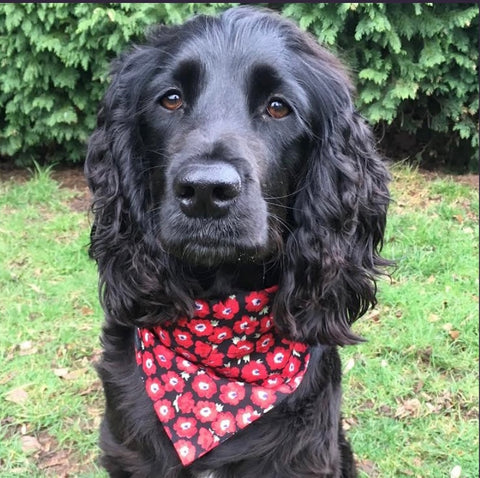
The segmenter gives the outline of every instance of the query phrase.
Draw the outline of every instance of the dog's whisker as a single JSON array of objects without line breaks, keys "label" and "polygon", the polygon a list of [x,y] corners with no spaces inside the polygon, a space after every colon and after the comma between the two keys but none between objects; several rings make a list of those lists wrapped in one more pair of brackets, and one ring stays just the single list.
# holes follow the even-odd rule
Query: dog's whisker
[{"label": "dog's whisker", "polygon": [[306,189],[306,184],[303,184],[302,186],[291,192],[283,195],[273,196],[266,194],[265,195],[265,199],[268,200],[272,200],[285,199],[290,197],[295,196],[300,192]]}]

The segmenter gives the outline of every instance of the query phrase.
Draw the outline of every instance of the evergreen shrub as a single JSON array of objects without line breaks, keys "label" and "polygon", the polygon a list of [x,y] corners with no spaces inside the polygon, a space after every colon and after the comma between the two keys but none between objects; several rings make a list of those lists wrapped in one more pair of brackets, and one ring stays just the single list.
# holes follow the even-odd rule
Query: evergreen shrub
[{"label": "evergreen shrub", "polygon": [[478,167],[478,119],[479,101],[478,78],[478,44],[479,6],[470,4],[422,3],[392,3],[292,4],[284,6],[283,14],[296,20],[304,28],[309,30],[325,45],[337,52],[351,68],[358,92],[357,105],[365,117],[375,126],[379,137],[386,138],[383,143],[389,154],[397,158],[412,156],[424,164],[445,165],[461,169]]},{"label": "evergreen shrub", "polygon": [[[349,65],[358,90],[357,106],[384,139],[383,143],[392,156],[416,155],[418,160],[472,168],[478,164],[478,6],[470,4],[420,3],[407,4],[357,3],[274,3],[264,4],[293,19],[341,57]],[[196,13],[217,13],[233,4],[99,3],[0,4],[0,157],[13,160],[18,164],[29,164],[34,160],[77,162],[83,160],[86,140],[95,126],[96,111],[108,80],[108,63],[131,42],[141,42],[146,27],[154,23],[177,24]]]},{"label": "evergreen shrub", "polygon": [[141,42],[146,28],[151,24],[159,22],[166,24],[179,23],[199,10],[214,14],[220,7],[205,4],[196,9],[194,4],[143,3],[112,3],[108,4],[90,3],[12,3],[0,5],[0,157],[12,158],[20,165],[31,164],[33,160],[44,160],[48,162],[78,162],[84,159],[86,142],[96,123],[96,112],[107,85],[110,60],[114,58],[132,42]]}]

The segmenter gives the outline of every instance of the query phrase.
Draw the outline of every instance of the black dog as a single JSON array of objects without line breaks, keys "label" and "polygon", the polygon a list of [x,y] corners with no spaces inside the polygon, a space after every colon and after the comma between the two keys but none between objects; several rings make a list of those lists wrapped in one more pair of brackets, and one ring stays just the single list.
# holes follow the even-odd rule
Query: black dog
[{"label": "black dog", "polygon": [[[136,46],[114,63],[112,81],[99,112],[98,126],[89,143],[85,172],[95,200],[90,254],[98,262],[102,302],[106,316],[103,334],[104,355],[98,369],[105,390],[106,410],[101,432],[102,462],[112,477],[187,477],[248,478],[355,477],[353,455],[340,427],[341,367],[336,347],[361,341],[350,329],[350,325],[376,303],[376,277],[388,262],[379,256],[389,200],[387,171],[375,151],[372,134],[352,105],[352,86],[341,63],[290,22],[271,12],[247,7],[233,8],[217,18],[199,16],[181,26],[156,28],[145,46]],[[197,319],[203,304],[244,296],[247,310],[250,290],[260,296],[270,290],[272,304],[257,313],[273,319],[272,338],[289,349],[293,361],[301,355],[291,347],[302,346],[304,373],[293,387],[284,369],[278,369],[283,381],[274,408],[251,414],[256,420],[196,459],[179,460],[191,450],[172,446],[171,431],[158,417],[181,405],[156,398],[169,396],[188,373],[160,389],[149,368],[157,369],[164,355],[149,360],[152,333],[158,340],[179,321],[187,328]],[[213,372],[186,352],[175,351],[175,360],[199,367],[199,377],[211,377],[215,390],[228,381],[258,390],[267,382],[241,382],[238,369],[233,379]],[[225,419],[202,432],[209,439],[236,424]],[[222,370],[237,362],[261,364],[264,359],[236,355]],[[251,328],[250,346],[260,350],[259,334]],[[199,431],[200,421],[192,417],[186,426]],[[217,351],[216,342],[205,337],[204,347]],[[220,326],[217,315],[201,329]],[[243,317],[260,326],[254,315]],[[188,335],[175,335],[180,342]],[[194,344],[202,351],[201,339]]]}]

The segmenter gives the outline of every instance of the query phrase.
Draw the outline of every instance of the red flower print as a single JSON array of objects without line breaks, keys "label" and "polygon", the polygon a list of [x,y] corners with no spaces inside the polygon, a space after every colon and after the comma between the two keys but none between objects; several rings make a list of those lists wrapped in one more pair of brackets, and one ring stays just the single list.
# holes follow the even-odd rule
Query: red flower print
[{"label": "red flower print", "polygon": [[240,375],[240,369],[237,367],[222,367],[216,371],[218,374],[228,378],[238,378]]},{"label": "red flower print", "polygon": [[268,332],[272,329],[273,325],[273,320],[272,316],[266,316],[260,320],[260,332],[263,333]]},{"label": "red flower print", "polygon": [[196,423],[197,425],[197,420],[192,417],[188,418],[184,417],[179,417],[173,426],[178,436],[188,438],[192,438],[197,432]]},{"label": "red flower print", "polygon": [[193,343],[191,335],[189,332],[188,332],[178,328],[173,331],[173,335],[178,344],[182,347],[186,347],[187,348],[194,344]]},{"label": "red flower print", "polygon": [[270,294],[277,291],[278,289],[278,285],[274,285],[270,287],[266,289],[265,288],[265,292],[268,294]]},{"label": "red flower print", "polygon": [[172,360],[175,354],[169,349],[162,345],[157,345],[153,350],[158,365],[163,368],[170,369],[172,365]]},{"label": "red flower print", "polygon": [[154,402],[154,408],[159,419],[163,423],[167,422],[175,417],[175,412],[172,406],[170,400],[165,399]]},{"label": "red flower print", "polygon": [[203,318],[207,316],[210,312],[210,310],[207,302],[200,300],[196,299],[194,303],[195,309],[195,317]]},{"label": "red flower print", "polygon": [[220,387],[221,393],[219,397],[222,402],[227,404],[236,405],[245,397],[245,388],[240,383],[236,382],[230,382]]},{"label": "red flower print", "polygon": [[205,336],[209,336],[213,331],[213,327],[210,321],[206,320],[198,319],[194,319],[190,321],[187,325],[191,333],[196,336],[200,337]]},{"label": "red flower print", "polygon": [[205,450],[209,450],[214,441],[214,437],[212,433],[207,429],[202,427],[199,431],[198,436],[197,443]]},{"label": "red flower print", "polygon": [[212,347],[210,344],[199,341],[195,341],[195,354],[203,358],[207,357],[211,352],[212,351]]},{"label": "red flower print", "polygon": [[179,396],[177,402],[178,407],[181,412],[184,413],[190,413],[192,410],[195,403],[194,401],[192,392],[186,392],[186,393]]},{"label": "red flower print", "polygon": [[197,393],[199,397],[206,398],[211,398],[217,391],[217,386],[215,382],[207,374],[203,373],[198,375],[193,379],[192,386],[193,390]]},{"label": "red flower print", "polygon": [[308,347],[307,344],[299,343],[300,342],[295,342],[293,345],[293,351],[299,353],[299,354],[304,353],[306,352]]},{"label": "red flower print", "polygon": [[196,453],[196,449],[190,441],[186,440],[180,440],[174,443],[174,446],[180,459],[184,465],[187,465],[194,461]]},{"label": "red flower print", "polygon": [[254,387],[251,395],[251,399],[254,404],[264,409],[269,408],[276,400],[276,395],[273,390],[261,387]]},{"label": "red flower print", "polygon": [[136,359],[148,399],[154,406],[154,410],[166,433],[171,439],[183,465],[188,465],[240,429],[244,428],[270,410],[288,395],[295,391],[303,378],[308,361],[308,346],[288,340],[278,332],[270,309],[275,287],[269,289],[233,295],[220,301],[195,300],[195,310],[192,317],[181,316],[174,320],[161,322],[151,329],[138,328],[135,344]]},{"label": "red flower print", "polygon": [[267,353],[266,360],[269,366],[272,370],[276,370],[283,369],[289,360],[290,358],[290,351],[282,347],[275,347],[272,352]]},{"label": "red flower print", "polygon": [[238,334],[243,334],[250,335],[254,333],[259,323],[258,321],[253,320],[249,317],[247,316],[243,316],[241,320],[235,322],[233,329]]},{"label": "red flower print", "polygon": [[246,340],[240,340],[236,344],[230,346],[227,352],[227,356],[230,358],[241,358],[251,353],[254,349],[253,343]]},{"label": "red flower print", "polygon": [[232,338],[233,334],[233,330],[229,327],[224,327],[226,326],[222,327],[215,327],[213,333],[209,336],[208,340],[213,343],[218,344],[219,344],[228,339]]},{"label": "red flower print", "polygon": [[272,333],[268,333],[260,337],[256,343],[256,351],[260,353],[264,353],[268,352],[270,348],[274,345],[274,338]]},{"label": "red flower print", "polygon": [[194,354],[187,350],[181,347],[177,347],[176,350],[175,350],[178,355],[185,358],[190,361],[195,362],[197,358]]},{"label": "red flower print", "polygon": [[177,355],[176,360],[176,364],[178,368],[182,371],[189,373],[193,373],[197,372],[198,368],[199,367],[195,365],[187,359]]},{"label": "red flower print", "polygon": [[165,391],[160,381],[156,378],[148,378],[146,381],[145,385],[147,393],[152,400],[155,401],[163,397],[165,393]]},{"label": "red flower print", "polygon": [[252,382],[263,381],[267,377],[268,373],[266,368],[264,364],[255,361],[251,361],[242,368],[241,373],[242,378],[247,382],[252,383]]},{"label": "red flower print", "polygon": [[238,313],[239,309],[239,305],[236,299],[232,298],[228,298],[225,302],[219,302],[213,306],[214,313],[214,317],[221,319],[231,319]]},{"label": "red flower print", "polygon": [[207,401],[198,401],[193,408],[194,416],[203,423],[211,422],[216,419],[217,413],[215,403]]},{"label": "red flower print", "polygon": [[225,412],[223,413],[219,413],[216,419],[211,426],[218,436],[223,436],[228,433],[233,433],[236,429],[234,416],[229,412]]},{"label": "red flower print", "polygon": [[156,373],[157,368],[154,362],[154,358],[152,354],[149,352],[144,352],[143,357],[142,366],[143,370],[146,375],[152,375]]},{"label": "red flower print", "polygon": [[177,318],[175,322],[175,325],[181,329],[185,329],[188,325],[188,319],[186,316],[182,316],[178,318]]},{"label": "red flower print", "polygon": [[293,391],[294,391],[296,387],[292,387],[291,381],[287,381],[287,382],[280,384],[280,386],[274,391],[285,394],[289,394]]},{"label": "red flower print", "polygon": [[245,307],[247,311],[252,312],[258,312],[262,310],[269,302],[269,298],[267,294],[263,291],[253,292],[248,295],[245,299],[246,303]]},{"label": "red flower print", "polygon": [[166,330],[159,326],[158,326],[153,329],[155,333],[160,340],[161,343],[166,347],[170,347],[171,345],[171,339],[169,334]]},{"label": "red flower print", "polygon": [[239,409],[236,415],[236,422],[240,428],[244,428],[251,423],[260,416],[260,413],[254,410],[252,406],[248,406],[244,408]]},{"label": "red flower print", "polygon": [[151,347],[154,343],[154,337],[151,331],[147,329],[141,329],[141,335],[142,341],[145,347]]},{"label": "red flower print", "polygon": [[217,367],[221,366],[224,362],[224,358],[225,358],[224,354],[213,348],[210,354],[207,359],[204,360],[204,364],[207,366],[212,367]]},{"label": "red flower print", "polygon": [[165,390],[170,392],[174,390],[179,393],[183,391],[185,384],[184,380],[176,372],[170,371],[160,377],[165,384]]},{"label": "red flower print", "polygon": [[278,374],[272,374],[268,376],[268,377],[262,384],[262,386],[268,388],[272,388],[274,389],[278,387],[283,383],[283,379],[282,375]]},{"label": "red flower print", "polygon": [[290,359],[285,368],[284,373],[287,377],[292,377],[297,374],[301,366],[301,364],[300,360],[292,356],[291,355]]},{"label": "red flower print", "polygon": [[169,333],[165,330],[161,329],[158,333],[158,337],[159,337],[164,346],[169,347],[171,346],[171,338]]}]

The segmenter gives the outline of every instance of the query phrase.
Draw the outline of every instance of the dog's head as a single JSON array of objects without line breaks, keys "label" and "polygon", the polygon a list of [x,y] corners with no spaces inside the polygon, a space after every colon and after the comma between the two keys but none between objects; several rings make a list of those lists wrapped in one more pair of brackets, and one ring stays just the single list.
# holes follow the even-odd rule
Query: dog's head
[{"label": "dog's head", "polygon": [[187,312],[197,287],[192,271],[194,266],[217,268],[224,264],[274,263],[279,271],[280,288],[274,306],[278,327],[298,339],[342,344],[355,341],[348,325],[375,302],[375,276],[384,263],[377,253],[383,236],[388,199],[386,170],[375,152],[370,132],[353,108],[349,78],[339,61],[290,22],[263,10],[242,7],[230,10],[217,18],[199,16],[181,26],[153,30],[148,44],[127,52],[114,64],[112,81],[99,114],[98,127],[90,141],[85,171],[94,195],[95,224],[92,233],[91,255],[97,259],[104,288],[104,303],[110,316],[123,323],[143,320],[168,306]]}]

